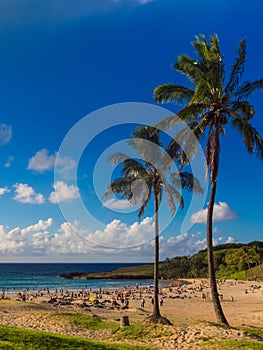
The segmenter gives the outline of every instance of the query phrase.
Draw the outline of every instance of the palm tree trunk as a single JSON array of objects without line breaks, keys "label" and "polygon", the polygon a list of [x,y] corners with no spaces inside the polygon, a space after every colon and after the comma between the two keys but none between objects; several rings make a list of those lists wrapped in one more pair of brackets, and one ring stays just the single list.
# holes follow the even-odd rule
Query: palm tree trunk
[{"label": "palm tree trunk", "polygon": [[209,277],[210,281],[211,295],[214,308],[216,316],[218,322],[228,325],[228,323],[223,312],[221,305],[217,288],[216,276],[215,271],[214,265],[213,248],[213,239],[212,241],[213,234],[212,223],[213,217],[213,213],[216,191],[216,187],[217,183],[216,180],[211,183],[210,197],[208,206],[207,217],[207,245],[208,263]]},{"label": "palm tree trunk", "polygon": [[157,318],[161,317],[159,305],[159,224],[158,211],[159,207],[158,202],[158,194],[156,188],[154,188],[154,216],[155,236],[155,244],[154,265],[154,298],[153,313],[153,317]]}]

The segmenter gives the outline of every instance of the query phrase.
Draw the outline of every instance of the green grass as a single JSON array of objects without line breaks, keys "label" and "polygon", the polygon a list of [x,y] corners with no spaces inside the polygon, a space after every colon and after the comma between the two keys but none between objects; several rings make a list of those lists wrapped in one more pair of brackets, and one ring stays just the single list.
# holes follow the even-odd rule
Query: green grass
[{"label": "green grass", "polygon": [[80,313],[70,312],[60,312],[62,313],[57,313],[53,315],[52,314],[52,318],[58,319],[76,326],[80,328],[92,330],[107,329],[112,329],[116,328],[116,325],[102,321],[100,318],[93,316],[85,315]]},{"label": "green grass", "polygon": [[260,339],[263,343],[263,329],[255,328],[248,328],[250,329],[245,329],[244,332],[246,334],[251,335],[258,339],[259,341]]},{"label": "green grass", "polygon": [[221,340],[223,341],[213,342],[207,342],[203,343],[202,347],[205,349],[222,350],[241,350],[239,349],[246,350],[263,350],[263,343],[256,342],[243,340]]},{"label": "green grass", "polygon": [[61,350],[125,350],[149,350],[153,348],[144,346],[134,346],[126,344],[116,344],[106,343],[80,338],[61,335],[57,335],[40,331],[21,329],[13,327],[0,325],[0,349],[9,350]]},{"label": "green grass", "polygon": [[241,349],[246,350],[263,350],[263,329],[255,328],[244,329],[244,334],[250,335],[254,337],[257,341],[249,340],[223,340],[215,342],[216,341],[211,340],[205,341],[202,345],[203,349],[224,350],[237,350]]},{"label": "green grass", "polygon": [[153,276],[153,264],[147,264],[143,265],[118,268],[111,271],[105,272],[92,273],[88,274],[90,277],[97,278],[113,278],[111,279],[118,278],[135,278],[139,276],[139,277],[144,278],[152,278]]},{"label": "green grass", "polygon": [[118,330],[115,334],[114,338],[120,340],[128,339],[131,340],[144,340],[156,338],[161,338],[170,336],[173,333],[166,328],[159,325],[141,324],[139,325],[135,325],[118,329]]}]

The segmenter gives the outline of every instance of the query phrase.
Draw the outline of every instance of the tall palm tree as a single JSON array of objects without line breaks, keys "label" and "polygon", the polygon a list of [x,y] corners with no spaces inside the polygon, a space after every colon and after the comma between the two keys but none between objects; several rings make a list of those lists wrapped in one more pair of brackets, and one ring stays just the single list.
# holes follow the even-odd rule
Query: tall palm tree
[{"label": "tall palm tree", "polygon": [[[116,153],[111,156],[110,160],[113,165],[121,164],[121,177],[114,180],[109,184],[106,192],[103,196],[104,199],[114,194],[121,195],[121,198],[127,198],[134,203],[139,203],[139,207],[138,217],[142,216],[153,195],[154,207],[155,252],[154,255],[154,299],[153,312],[146,322],[156,323],[170,324],[170,321],[160,315],[159,300],[159,208],[164,191],[166,195],[171,214],[174,214],[176,210],[175,202],[178,202],[182,209],[184,206],[184,201],[182,196],[177,189],[179,187],[189,189],[195,192],[202,193],[202,189],[197,179],[191,174],[187,172],[173,173],[170,182],[167,175],[174,160],[179,158],[179,147],[176,148],[174,142],[170,142],[169,155],[167,158],[167,153],[161,150],[162,145],[160,137],[160,133],[157,129],[147,126],[139,126],[132,135],[134,137],[128,142],[142,160],[138,160],[134,159],[122,153]],[[143,189],[142,182],[145,186]]]},{"label": "tall palm tree", "polygon": [[[155,101],[159,103],[175,102],[184,105],[176,115],[188,124],[198,139],[202,136],[207,135],[206,150],[206,161],[210,184],[210,196],[207,213],[207,245],[209,272],[212,299],[218,321],[223,323],[228,324],[223,312],[218,294],[214,267],[212,233],[213,211],[215,201],[220,155],[220,141],[225,132],[226,127],[230,125],[238,131],[243,137],[244,143],[249,153],[254,154],[263,160],[263,141],[256,129],[250,124],[255,112],[253,106],[247,101],[252,93],[263,88],[263,79],[251,82],[247,81],[240,83],[243,75],[246,56],[246,40],[242,39],[239,44],[238,54],[231,68],[229,77],[226,79],[224,63],[219,47],[219,41],[217,35],[212,35],[208,43],[204,35],[200,35],[192,44],[197,57],[193,59],[186,55],[180,55],[173,67],[179,72],[184,74],[192,84],[192,88],[174,84],[166,84],[158,86],[154,91]],[[178,122],[178,118],[172,116],[160,122],[160,126],[170,128]]]}]

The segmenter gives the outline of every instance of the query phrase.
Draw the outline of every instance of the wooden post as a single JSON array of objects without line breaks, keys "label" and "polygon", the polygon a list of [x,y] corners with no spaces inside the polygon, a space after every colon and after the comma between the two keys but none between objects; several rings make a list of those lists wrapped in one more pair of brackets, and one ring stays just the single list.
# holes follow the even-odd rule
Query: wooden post
[{"label": "wooden post", "polygon": [[120,320],[120,327],[123,328],[130,325],[129,322],[129,316],[122,316]]}]

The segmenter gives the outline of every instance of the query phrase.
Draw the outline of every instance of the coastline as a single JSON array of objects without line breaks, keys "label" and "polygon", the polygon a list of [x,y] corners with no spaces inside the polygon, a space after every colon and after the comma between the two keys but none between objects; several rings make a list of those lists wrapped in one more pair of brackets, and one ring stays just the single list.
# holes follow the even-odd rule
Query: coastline
[{"label": "coastline", "polygon": [[[51,291],[35,296],[28,293],[27,301],[17,300],[17,293],[10,293],[10,300],[0,300],[1,309],[0,318],[1,324],[32,329],[36,329],[56,333],[95,339],[100,339],[106,336],[110,336],[115,339],[109,330],[92,331],[75,326],[67,321],[73,314],[97,317],[102,320],[118,326],[121,316],[128,316],[131,325],[141,325],[146,317],[151,314],[153,305],[151,301],[154,291],[150,288],[141,286],[137,288],[125,288],[101,290],[97,289],[77,293],[76,291],[58,291],[57,295]],[[209,281],[205,279],[186,279],[187,285],[181,283],[179,286],[167,286],[162,288],[160,296],[163,300],[160,313],[169,319],[174,325],[167,326],[171,335],[163,340],[158,338],[148,339],[149,343],[157,345],[161,349],[193,349],[193,341],[198,344],[201,334],[212,339],[240,339],[246,335],[242,331],[232,328],[227,331],[221,327],[217,327],[206,322],[216,322],[213,306],[209,296]],[[254,327],[263,328],[263,315],[262,304],[263,282],[226,280],[218,284],[219,291],[222,296],[222,306],[231,327],[242,328]],[[128,307],[125,307],[125,300],[129,300]],[[142,308],[142,298],[146,302]],[[181,345],[175,346],[175,340]]]},{"label": "coastline", "polygon": [[[6,292],[2,302],[17,301],[21,305],[35,304],[53,308],[67,305],[76,310],[88,308],[93,308],[109,315],[114,311],[123,312],[136,315],[135,311],[141,308],[141,300],[145,299],[144,311],[150,313],[152,309],[152,305],[151,301],[153,294],[153,287],[148,285],[127,286],[119,288],[112,288],[69,289],[51,290],[47,289],[39,292],[27,290],[20,292]],[[160,310],[164,316],[171,318],[172,322],[178,317],[215,322],[215,318],[212,303],[210,297],[209,279],[183,279],[175,281],[161,281],[164,283],[160,287],[160,298],[164,299]],[[252,326],[258,326],[263,328],[263,312],[262,308],[263,286],[263,282],[226,280],[218,283],[218,290],[220,294],[222,305],[226,312],[231,324],[238,326],[246,323]],[[124,303],[127,299],[129,302],[128,308],[124,308]]]}]

